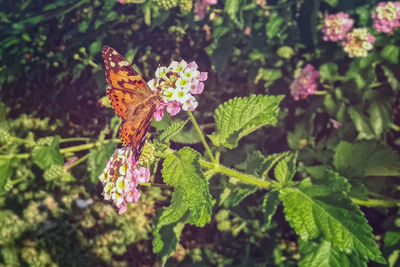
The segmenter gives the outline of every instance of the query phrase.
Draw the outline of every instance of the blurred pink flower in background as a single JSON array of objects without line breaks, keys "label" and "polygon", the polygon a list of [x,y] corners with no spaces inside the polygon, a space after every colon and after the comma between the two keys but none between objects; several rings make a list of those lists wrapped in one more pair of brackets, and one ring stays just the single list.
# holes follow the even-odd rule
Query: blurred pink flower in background
[{"label": "blurred pink flower in background", "polygon": [[290,86],[291,95],[296,101],[300,99],[305,99],[310,95],[314,94],[318,87],[318,80],[320,76],[319,72],[317,70],[316,71],[312,65],[308,64],[305,68],[303,68],[298,76],[292,83]]},{"label": "blurred pink flower in background", "polygon": [[197,16],[201,19],[205,19],[204,18],[207,12],[209,6],[217,4],[218,1],[216,0],[197,0],[197,2],[195,4],[195,12]]},{"label": "blurred pink flower in background", "polygon": [[325,41],[334,41],[334,42],[342,40],[345,38],[349,30],[353,27],[354,21],[349,16],[349,15],[343,12],[339,12],[339,13],[327,16],[324,20],[324,26],[322,30],[324,37],[323,37]]},{"label": "blurred pink flower in background", "polygon": [[390,2],[380,2],[376,8],[375,11],[372,15],[372,17],[374,20],[373,28],[380,32],[392,34],[394,30],[400,27],[400,2],[394,2],[388,1]]},{"label": "blurred pink flower in background", "polygon": [[332,125],[332,127],[336,129],[340,127],[342,124],[343,123],[339,123],[341,122],[335,120],[331,118],[330,121]]}]

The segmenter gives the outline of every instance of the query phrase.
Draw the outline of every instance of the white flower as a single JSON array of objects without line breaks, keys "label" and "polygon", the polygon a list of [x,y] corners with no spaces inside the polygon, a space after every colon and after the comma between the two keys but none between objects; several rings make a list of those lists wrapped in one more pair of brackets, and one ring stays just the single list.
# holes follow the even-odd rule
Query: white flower
[{"label": "white flower", "polygon": [[117,180],[116,184],[116,188],[117,192],[122,193],[123,193],[126,185],[125,184],[125,178],[124,176],[120,176]]},{"label": "white flower", "polygon": [[179,77],[176,82],[175,85],[177,87],[187,87],[189,88],[188,92],[190,89],[190,84],[189,80],[185,79],[186,78]]},{"label": "white flower", "polygon": [[183,60],[179,61],[181,62],[173,61],[172,61],[168,68],[170,70],[174,72],[179,73],[183,72],[186,68],[187,66],[187,62]]},{"label": "white flower", "polygon": [[155,74],[157,78],[161,78],[167,73],[168,69],[167,67],[158,67],[155,73]]},{"label": "white flower", "polygon": [[176,99],[174,99],[175,93],[175,89],[171,87],[167,88],[164,92],[163,99],[165,102],[171,101]]},{"label": "white flower", "polygon": [[187,89],[183,87],[177,87],[174,92],[174,100],[175,100],[181,103],[182,104],[186,102],[191,96]]},{"label": "white flower", "polygon": [[182,105],[182,109],[186,111],[188,110],[190,111],[194,111],[196,108],[198,104],[198,103],[195,98],[191,95],[190,96]]}]

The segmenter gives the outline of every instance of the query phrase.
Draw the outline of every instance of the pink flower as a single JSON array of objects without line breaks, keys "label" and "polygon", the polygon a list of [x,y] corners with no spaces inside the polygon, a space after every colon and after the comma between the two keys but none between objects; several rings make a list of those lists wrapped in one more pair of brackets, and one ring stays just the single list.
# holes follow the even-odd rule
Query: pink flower
[{"label": "pink flower", "polygon": [[157,121],[161,121],[164,115],[164,106],[166,105],[162,104],[158,104],[156,107],[155,111],[153,115],[154,119]]},{"label": "pink flower", "polygon": [[126,212],[127,207],[126,203],[136,203],[140,197],[140,193],[137,189],[138,183],[144,181],[148,181],[150,176],[150,171],[144,167],[136,168],[137,163],[134,158],[134,154],[131,146],[120,148],[116,150],[108,162],[103,172],[99,177],[100,180],[103,186],[103,195],[105,200],[112,200],[119,210],[119,214],[122,214]]},{"label": "pink flower", "polygon": [[379,32],[393,34],[393,31],[399,27],[400,27],[400,2],[394,2],[388,1],[390,2],[380,2],[376,8],[375,11],[372,15],[372,17],[374,20],[373,28],[374,28]]},{"label": "pink flower", "polygon": [[122,4],[126,4],[126,0],[117,0],[118,3]]},{"label": "pink flower", "polygon": [[332,125],[332,127],[336,129],[340,127],[342,124],[338,121],[335,120],[331,118],[330,121]]},{"label": "pink flower", "polygon": [[332,41],[336,42],[345,38],[348,32],[353,26],[354,21],[349,16],[349,15],[343,12],[339,12],[339,13],[327,16],[324,20],[324,26],[322,30],[324,37],[323,37],[325,41]]},{"label": "pink flower", "polygon": [[68,162],[64,164],[64,167],[67,167],[72,165],[72,164],[79,158],[75,156],[71,158]]},{"label": "pink flower", "polygon": [[138,179],[139,183],[142,183],[149,182],[150,178],[150,170],[144,167],[140,167],[137,172],[138,172]]},{"label": "pink flower", "polygon": [[174,116],[179,113],[181,109],[180,106],[179,102],[177,101],[170,101],[172,102],[168,102],[166,106],[167,106],[166,109],[168,113],[172,116]]},{"label": "pink flower", "polygon": [[300,99],[305,99],[310,95],[314,94],[317,89],[318,85],[317,79],[318,80],[320,76],[318,71],[314,69],[313,65],[308,64],[305,68],[302,69],[299,76],[294,80],[290,86],[291,94],[292,96],[296,101]]},{"label": "pink flower", "polygon": [[196,14],[201,20],[204,19],[205,16],[207,12],[207,10],[210,5],[214,5],[217,4],[218,1],[216,0],[197,0],[197,2],[195,4],[195,12]]}]

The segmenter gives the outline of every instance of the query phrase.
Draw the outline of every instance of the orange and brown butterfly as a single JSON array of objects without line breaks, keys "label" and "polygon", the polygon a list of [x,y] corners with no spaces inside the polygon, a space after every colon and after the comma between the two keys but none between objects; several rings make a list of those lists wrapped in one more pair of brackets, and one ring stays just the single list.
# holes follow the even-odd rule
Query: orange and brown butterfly
[{"label": "orange and brown butterfly", "polygon": [[102,55],[104,60],[106,71],[106,79],[109,86],[107,90],[107,95],[115,112],[123,121],[120,130],[120,136],[123,143],[127,146],[132,146],[135,156],[135,160],[138,160],[145,144],[147,136],[155,109],[157,104],[161,103],[161,97],[157,94],[153,94],[146,82],[133,68],[124,57],[123,57],[111,47],[104,46],[102,50]]}]

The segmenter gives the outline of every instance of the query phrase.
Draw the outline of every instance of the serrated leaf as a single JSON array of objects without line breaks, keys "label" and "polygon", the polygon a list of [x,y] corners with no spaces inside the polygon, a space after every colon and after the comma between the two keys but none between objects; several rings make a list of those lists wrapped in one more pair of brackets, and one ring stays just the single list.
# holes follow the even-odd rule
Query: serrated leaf
[{"label": "serrated leaf", "polygon": [[88,164],[88,168],[90,172],[90,176],[91,180],[94,184],[99,182],[98,178],[104,169],[106,165],[106,163],[112,155],[116,147],[116,143],[109,142],[98,147],[90,150],[89,155]]},{"label": "serrated leaf", "polygon": [[163,241],[163,237],[160,231],[162,227],[170,225],[179,222],[192,224],[198,226],[203,226],[211,220],[212,198],[209,192],[208,183],[201,169],[199,162],[200,154],[189,147],[184,147],[175,154],[168,155],[163,164],[162,174],[165,183],[174,187],[170,206],[162,210],[157,223],[153,229],[154,239],[153,244],[158,245],[153,247],[153,251],[157,253],[162,251],[166,245]]},{"label": "serrated leaf", "polygon": [[264,214],[265,222],[266,225],[269,225],[271,221],[271,220],[275,213],[279,204],[280,204],[279,193],[279,191],[270,191],[265,195],[262,206],[262,210]]},{"label": "serrated leaf", "polygon": [[35,147],[32,151],[32,158],[35,164],[36,164],[43,170],[48,168],[52,165],[63,165],[64,163],[64,159],[63,155],[59,152],[59,142],[60,138],[59,136],[55,136],[51,144],[49,145],[42,146],[42,145],[35,146]]},{"label": "serrated leaf", "polygon": [[286,188],[281,189],[279,196],[283,203],[286,219],[303,240],[311,240],[315,238],[321,238],[332,243],[332,245],[341,250],[350,251],[377,262],[381,263],[385,262],[373,239],[372,230],[360,209],[348,198],[347,194],[350,190],[350,186],[344,177],[339,176],[338,174],[327,170],[324,179],[312,180],[308,178],[302,181],[298,187]]},{"label": "serrated leaf", "polygon": [[344,252],[339,250],[333,246],[330,242],[324,240],[319,244],[312,242],[300,242],[299,248],[302,258],[298,265],[301,267],[367,267],[367,262],[361,258],[351,254],[349,255]]},{"label": "serrated leaf", "polygon": [[214,115],[217,130],[211,135],[209,137],[215,146],[222,146],[231,149],[237,146],[239,140],[262,126],[271,125],[276,125],[277,121],[277,117],[279,110],[279,104],[283,98],[283,96],[273,96],[251,95],[250,97],[236,98],[230,100],[219,106],[216,110]]},{"label": "serrated leaf", "polygon": [[277,163],[277,164],[274,170],[274,175],[277,180],[282,183],[285,183],[292,180],[296,172],[297,153],[291,153],[286,155]]},{"label": "serrated leaf", "polygon": [[386,145],[371,141],[353,144],[343,141],[340,142],[335,151],[333,164],[338,172],[342,175],[350,178],[368,176],[400,176],[400,156],[392,149]]},{"label": "serrated leaf", "polygon": [[372,101],[369,106],[370,124],[374,132],[376,137],[380,137],[383,133],[389,129],[391,124],[390,112],[384,105],[377,101]]},{"label": "serrated leaf", "polygon": [[164,130],[160,136],[160,141],[167,143],[168,143],[170,139],[182,131],[183,127],[186,125],[187,121],[187,120],[185,121],[179,121],[171,124],[168,128]]},{"label": "serrated leaf", "polygon": [[193,144],[200,143],[201,141],[201,140],[195,128],[196,127],[191,127],[190,129],[186,131],[186,130],[181,131],[178,135],[173,136],[171,139],[174,142],[184,144]]},{"label": "serrated leaf", "polygon": [[240,183],[240,181],[235,178],[230,177],[229,181],[229,185],[225,187],[223,192],[220,197],[220,201],[219,205],[223,205],[221,204],[226,201],[228,207],[234,207],[240,204],[245,198],[253,193],[257,190],[257,187],[250,185]]}]

